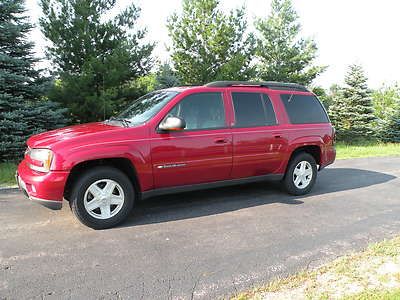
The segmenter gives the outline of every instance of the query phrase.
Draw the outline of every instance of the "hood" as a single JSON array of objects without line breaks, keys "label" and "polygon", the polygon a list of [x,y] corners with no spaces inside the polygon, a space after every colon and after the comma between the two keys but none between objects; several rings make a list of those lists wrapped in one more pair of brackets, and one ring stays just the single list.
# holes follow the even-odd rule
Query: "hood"
[{"label": "hood", "polygon": [[56,143],[74,138],[81,137],[85,137],[91,135],[96,135],[100,133],[107,132],[115,130],[121,130],[122,128],[118,126],[114,126],[101,122],[97,122],[95,123],[90,123],[79,125],[70,126],[46,132],[41,133],[33,136],[28,139],[27,143],[30,148],[50,148]]}]

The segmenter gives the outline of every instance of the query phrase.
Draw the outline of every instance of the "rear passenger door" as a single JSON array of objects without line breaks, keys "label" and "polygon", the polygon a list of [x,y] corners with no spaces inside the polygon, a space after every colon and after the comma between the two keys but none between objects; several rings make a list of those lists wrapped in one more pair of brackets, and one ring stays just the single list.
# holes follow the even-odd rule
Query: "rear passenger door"
[{"label": "rear passenger door", "polygon": [[276,173],[281,165],[283,154],[287,146],[287,141],[280,129],[278,125],[273,104],[268,94],[257,92],[237,92],[230,92],[234,114],[234,124],[232,129],[233,135],[233,159],[232,178],[242,178]]}]

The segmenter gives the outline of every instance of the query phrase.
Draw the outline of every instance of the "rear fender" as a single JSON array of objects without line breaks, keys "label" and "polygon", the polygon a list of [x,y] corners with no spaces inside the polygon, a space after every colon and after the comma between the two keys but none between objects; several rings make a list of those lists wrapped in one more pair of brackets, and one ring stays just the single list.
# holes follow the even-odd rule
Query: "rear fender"
[{"label": "rear fender", "polygon": [[[287,156],[285,158],[283,165],[284,166],[282,172],[286,172],[286,169],[289,162],[295,151],[301,148],[309,146],[317,146],[319,149],[319,157],[322,158],[322,150],[324,146],[324,142],[320,136],[312,135],[314,136],[305,136],[297,138],[291,141],[288,146]],[[317,165],[318,164],[322,163],[319,161],[317,161]]]}]

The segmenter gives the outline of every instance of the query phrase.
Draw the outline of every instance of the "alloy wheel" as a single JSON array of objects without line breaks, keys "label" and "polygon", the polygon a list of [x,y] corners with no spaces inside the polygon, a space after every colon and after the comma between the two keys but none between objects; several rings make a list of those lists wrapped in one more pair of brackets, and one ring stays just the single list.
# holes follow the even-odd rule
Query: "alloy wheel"
[{"label": "alloy wheel", "polygon": [[102,220],[111,218],[119,212],[123,206],[125,199],[124,191],[120,185],[116,181],[109,179],[101,179],[91,184],[87,189],[84,195],[84,207],[88,214],[97,219],[102,219]]}]

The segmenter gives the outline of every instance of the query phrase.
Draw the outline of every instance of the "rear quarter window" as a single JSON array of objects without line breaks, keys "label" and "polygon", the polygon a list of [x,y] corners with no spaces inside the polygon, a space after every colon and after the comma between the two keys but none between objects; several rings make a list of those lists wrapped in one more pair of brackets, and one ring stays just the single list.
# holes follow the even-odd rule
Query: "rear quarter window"
[{"label": "rear quarter window", "polygon": [[320,123],[329,123],[329,119],[324,108],[322,104],[315,96],[311,95],[282,94],[281,97],[283,103],[285,107],[291,123],[294,124]]}]

